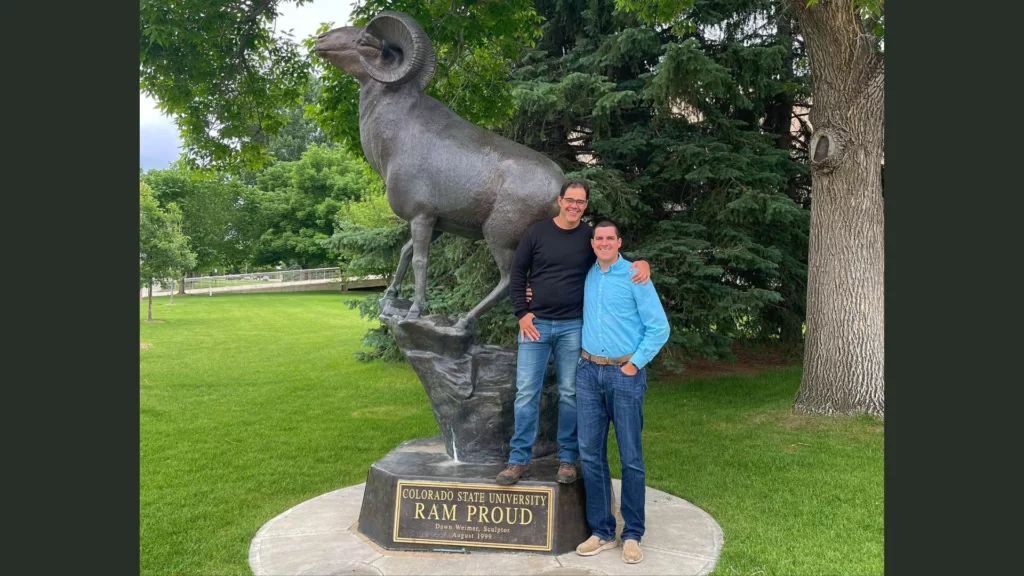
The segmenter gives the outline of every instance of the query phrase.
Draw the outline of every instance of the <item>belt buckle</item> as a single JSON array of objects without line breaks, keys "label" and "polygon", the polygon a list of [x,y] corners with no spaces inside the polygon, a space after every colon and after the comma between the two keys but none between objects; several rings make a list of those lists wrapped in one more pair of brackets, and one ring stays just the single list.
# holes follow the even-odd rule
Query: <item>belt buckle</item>
[{"label": "belt buckle", "polygon": [[584,351],[583,350],[584,357],[589,360],[597,364],[602,365],[613,365],[611,366],[622,364],[619,362],[617,362],[615,358],[608,357],[595,355],[592,355]]}]

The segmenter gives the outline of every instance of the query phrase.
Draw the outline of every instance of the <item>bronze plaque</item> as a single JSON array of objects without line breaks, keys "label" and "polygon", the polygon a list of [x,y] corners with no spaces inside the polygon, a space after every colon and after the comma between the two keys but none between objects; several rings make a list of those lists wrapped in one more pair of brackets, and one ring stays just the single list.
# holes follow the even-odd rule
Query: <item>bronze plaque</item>
[{"label": "bronze plaque", "polygon": [[503,486],[469,483],[398,480],[397,487],[393,541],[400,542],[547,551],[552,549],[553,488],[541,486]]}]

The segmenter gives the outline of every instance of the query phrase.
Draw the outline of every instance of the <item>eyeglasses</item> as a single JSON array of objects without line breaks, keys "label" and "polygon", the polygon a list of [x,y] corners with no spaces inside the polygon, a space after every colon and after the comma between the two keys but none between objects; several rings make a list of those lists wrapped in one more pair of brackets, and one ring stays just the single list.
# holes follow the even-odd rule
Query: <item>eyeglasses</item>
[{"label": "eyeglasses", "polygon": [[564,197],[561,199],[566,202],[570,206],[574,204],[579,207],[585,207],[589,201],[586,199],[575,199]]}]

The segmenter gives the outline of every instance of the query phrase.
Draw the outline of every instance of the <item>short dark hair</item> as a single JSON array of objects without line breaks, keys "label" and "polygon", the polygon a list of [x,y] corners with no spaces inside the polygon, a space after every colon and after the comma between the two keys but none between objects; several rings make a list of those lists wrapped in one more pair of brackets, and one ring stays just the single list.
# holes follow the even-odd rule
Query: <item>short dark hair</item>
[{"label": "short dark hair", "polygon": [[621,234],[618,226],[612,221],[607,219],[603,219],[596,224],[593,228],[592,233],[592,238],[596,237],[596,232],[598,228],[603,227],[613,227],[615,230],[616,238],[621,238]]},{"label": "short dark hair", "polygon": [[569,180],[563,184],[558,195],[563,198],[568,188],[582,188],[585,192],[585,196],[589,201],[589,186],[587,182],[582,180],[575,180]]}]

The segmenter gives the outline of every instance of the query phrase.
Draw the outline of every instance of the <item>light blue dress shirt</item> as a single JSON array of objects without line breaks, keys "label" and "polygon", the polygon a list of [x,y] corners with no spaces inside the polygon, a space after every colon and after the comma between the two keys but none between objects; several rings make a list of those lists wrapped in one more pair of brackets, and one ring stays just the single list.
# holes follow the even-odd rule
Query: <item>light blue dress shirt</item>
[{"label": "light blue dress shirt", "polygon": [[620,255],[606,272],[602,271],[599,263],[595,263],[588,272],[585,285],[584,302],[584,318],[582,334],[582,348],[590,355],[616,358],[632,353],[631,362],[640,369],[650,362],[668,340],[670,332],[668,320],[653,283],[637,284],[631,281],[630,262]]}]

